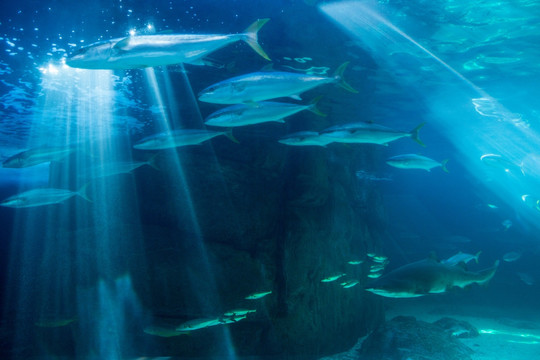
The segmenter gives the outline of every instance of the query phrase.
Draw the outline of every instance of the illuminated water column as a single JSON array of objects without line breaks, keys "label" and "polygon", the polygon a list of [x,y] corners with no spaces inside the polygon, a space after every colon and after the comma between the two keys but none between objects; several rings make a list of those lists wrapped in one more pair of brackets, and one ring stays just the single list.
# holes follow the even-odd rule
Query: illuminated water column
[{"label": "illuminated water column", "polygon": [[[178,215],[184,210],[180,208],[185,206],[190,217],[190,224],[183,224],[179,215],[178,221],[184,226],[190,227],[196,237],[197,248],[193,256],[201,258],[205,268],[200,270],[205,284],[204,288],[208,293],[196,284],[190,284],[195,291],[192,295],[199,303],[201,314],[212,314],[223,310],[217,289],[213,268],[209,260],[197,214],[196,203],[192,197],[186,175],[187,169],[182,163],[182,148],[160,151],[161,159],[167,164],[166,168],[170,170],[162,175],[167,177],[168,187],[173,192],[180,192],[172,197],[183,199],[182,203],[175,204],[175,211]],[[157,73],[154,68],[148,68],[144,70],[148,89],[152,101],[161,111],[155,124],[156,132],[167,132],[184,128],[203,127],[203,123],[193,91],[185,72],[182,70],[182,84],[173,84],[168,72]],[[235,359],[236,355],[228,327],[221,325],[224,350],[228,353],[228,358]],[[191,107],[198,117],[194,119],[182,119],[178,110],[177,103],[182,105]],[[174,89],[183,86],[188,90],[186,96],[179,97]],[[219,165],[215,156],[212,157],[213,165],[217,170],[215,175],[220,176]],[[211,142],[204,145],[211,146]]]},{"label": "illuminated water column", "polygon": [[[50,187],[71,189],[85,194],[89,201],[80,196],[58,204],[17,210],[10,269],[9,309],[16,309],[16,323],[15,346],[21,349],[17,358],[40,355],[44,358],[62,356],[81,358],[96,357],[111,359],[126,358],[135,349],[142,349],[133,339],[133,331],[143,331],[143,314],[133,286],[129,262],[124,255],[127,248],[133,253],[142,252],[142,235],[137,223],[139,217],[133,179],[128,175],[105,176],[106,165],[118,160],[131,161],[131,147],[122,134],[114,133],[115,91],[113,73],[109,71],[85,71],[62,67],[42,67],[42,95],[35,110],[36,119],[32,125],[28,147],[47,145],[62,146],[75,146],[76,151],[64,160],[50,165]],[[26,344],[38,344],[38,348],[24,349]],[[144,263],[138,263],[139,272],[144,272]]]},{"label": "illuminated water column", "polygon": [[[459,152],[459,156],[455,159],[464,165],[475,178],[487,187],[503,201],[530,219],[532,223],[538,223],[539,209],[534,202],[529,207],[524,205],[523,194],[536,194],[528,199],[540,199],[540,171],[537,171],[540,160],[536,155],[540,137],[519,114],[513,113],[482,89],[476,85],[408,33],[407,28],[415,24],[407,24],[407,16],[400,16],[399,10],[370,1],[344,1],[322,4],[319,9],[329,17],[376,60],[381,69],[389,73],[400,73],[395,76],[396,81],[417,98],[419,103],[426,104],[432,112],[423,115],[429,126],[437,127],[449,140]],[[480,161],[483,154],[495,154],[523,169],[524,173],[490,168]]]}]

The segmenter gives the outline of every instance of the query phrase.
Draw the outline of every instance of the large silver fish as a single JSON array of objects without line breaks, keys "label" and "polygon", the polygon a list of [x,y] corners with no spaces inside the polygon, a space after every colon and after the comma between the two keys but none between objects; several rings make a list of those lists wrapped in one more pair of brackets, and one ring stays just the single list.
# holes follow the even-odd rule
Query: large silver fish
[{"label": "large silver fish", "polygon": [[448,172],[446,165],[448,159],[444,160],[440,163],[430,158],[421,155],[413,154],[406,154],[402,155],[398,155],[387,159],[386,163],[391,166],[398,168],[405,169],[421,169],[425,170],[429,172],[433,168],[438,167],[442,167],[443,171]]},{"label": "large silver fish", "polygon": [[141,68],[186,63],[196,65],[205,65],[203,58],[215,51],[237,41],[244,41],[265,59],[271,60],[258,43],[257,33],[260,29],[269,19],[261,19],[256,21],[241,34],[213,35],[172,34],[164,35],[137,35],[98,42],[80,49],[66,60],[66,64],[70,67],[88,69],[108,69],[112,70]]},{"label": "large silver fish", "polygon": [[145,138],[141,140],[133,146],[135,149],[148,150],[157,150],[166,149],[190,145],[197,145],[205,141],[213,138],[217,136],[224,135],[228,137],[233,141],[238,142],[232,136],[231,132],[219,132],[201,129],[183,129],[172,131],[159,133]]},{"label": "large silver fish", "polygon": [[38,147],[23,151],[16,154],[3,161],[3,168],[24,168],[48,162],[61,160],[68,156],[76,150],[76,146],[66,146],[62,147],[50,146],[45,146],[41,147]]},{"label": "large silver fish", "polygon": [[159,171],[159,169],[156,163],[157,153],[147,161],[118,161],[99,163],[84,169],[79,177],[87,179],[91,178],[93,179],[106,177],[121,174],[125,174],[129,173],[138,168],[146,165],[150,166]]},{"label": "large silver fish", "polygon": [[300,132],[292,133],[285,136],[279,139],[278,142],[286,145],[295,146],[325,146],[333,141],[331,139],[321,136],[318,132],[310,131],[302,131]]},{"label": "large silver fish", "polygon": [[399,298],[406,298],[423,296],[432,293],[442,293],[447,291],[453,287],[458,287],[462,288],[474,283],[483,284],[488,282],[494,275],[499,263],[498,259],[493,267],[477,272],[471,272],[458,265],[454,265],[444,264],[431,258],[408,264],[394,270],[387,274],[382,276],[365,287],[366,290],[378,295],[386,297]]},{"label": "large silver fish", "polygon": [[404,137],[409,137],[421,145],[425,146],[418,137],[419,129],[424,126],[424,122],[416,127],[416,128],[409,132],[398,131],[384,126],[368,123],[349,123],[351,124],[339,125],[324,130],[319,134],[332,142],[349,143],[369,143],[373,144],[386,145],[391,142]]},{"label": "large silver fish", "polygon": [[88,201],[92,201],[86,196],[85,186],[80,191],[73,191],[65,189],[47,188],[33,189],[10,197],[0,202],[0,206],[16,208],[22,208],[42,206],[60,203],[74,196],[79,196]]},{"label": "large silver fish", "polygon": [[196,319],[185,322],[176,327],[176,332],[187,332],[202,329],[207,327],[219,325],[224,323],[218,318],[199,318],[201,319]]},{"label": "large silver fish", "polygon": [[199,100],[205,102],[223,104],[236,104],[262,101],[282,97],[298,97],[298,95],[306,91],[325,84],[337,84],[349,91],[356,93],[358,92],[343,80],[343,73],[348,65],[348,61],[340,66],[332,77],[328,77],[288,72],[259,72],[247,74],[229,79],[210,86],[203,90],[199,94]]},{"label": "large silver fish", "polygon": [[466,253],[459,252],[459,253],[445,260],[442,260],[441,263],[453,266],[453,265],[457,265],[462,262],[466,264],[467,263],[472,260],[475,260],[477,264],[480,255],[482,251],[478,251],[475,255]]},{"label": "large silver fish", "polygon": [[304,110],[309,110],[321,116],[326,116],[317,109],[316,104],[320,97],[308,105],[301,105],[288,103],[274,102],[264,102],[245,104],[241,104],[233,105],[217,111],[213,113],[206,118],[205,124],[210,126],[225,127],[235,127],[270,122],[284,122],[284,118],[292,115]]}]

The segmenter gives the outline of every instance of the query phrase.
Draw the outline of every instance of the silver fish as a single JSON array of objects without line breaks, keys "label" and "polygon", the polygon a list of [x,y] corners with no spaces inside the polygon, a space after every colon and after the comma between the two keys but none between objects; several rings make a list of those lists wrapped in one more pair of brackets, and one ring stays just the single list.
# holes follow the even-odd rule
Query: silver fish
[{"label": "silver fish", "polygon": [[234,104],[255,102],[283,97],[291,97],[298,98],[298,95],[306,91],[325,84],[337,84],[351,92],[356,93],[358,92],[343,80],[343,73],[349,62],[346,62],[337,69],[333,77],[328,77],[287,72],[259,72],[243,75],[226,80],[210,86],[203,90],[199,94],[199,100],[205,102],[223,104]]},{"label": "silver fish", "polygon": [[140,167],[147,165],[157,170],[160,170],[155,163],[157,154],[151,158],[147,161],[121,161],[100,163],[85,169],[81,175],[80,173],[80,178],[94,178],[92,179],[100,178],[122,174],[127,174]]},{"label": "silver fish", "polygon": [[341,273],[341,274],[332,275],[325,278],[320,281],[322,282],[331,282],[335,281],[340,278],[346,275],[345,273]]},{"label": "silver fish", "polygon": [[76,146],[66,146],[62,147],[50,146],[45,146],[39,147],[20,152],[3,161],[3,168],[24,168],[48,162],[62,160],[68,156],[76,150]]},{"label": "silver fish", "polygon": [[386,145],[391,142],[404,137],[410,137],[420,145],[425,146],[419,139],[418,134],[420,128],[424,126],[424,122],[411,131],[409,132],[405,132],[397,131],[387,127],[375,124],[367,123],[349,123],[351,124],[339,125],[323,130],[320,134],[331,142],[348,143],[369,143],[373,144]]},{"label": "silver fish", "polygon": [[235,309],[225,312],[223,315],[227,317],[241,316],[246,315],[250,313],[255,313],[256,311],[257,310],[243,309]]},{"label": "silver fish", "polygon": [[239,104],[230,106],[215,112],[206,118],[205,125],[221,127],[235,127],[270,122],[284,122],[284,118],[292,115],[304,110],[308,110],[322,116],[326,116],[317,109],[316,104],[320,97],[308,105],[304,105],[276,102],[264,102],[245,104]]},{"label": "silver fish", "polygon": [[463,267],[444,264],[430,258],[402,266],[379,278],[365,287],[366,290],[378,295],[386,297],[399,298],[406,298],[423,296],[432,293],[443,293],[453,287],[465,287],[474,283],[482,284],[488,282],[494,275],[499,263],[498,259],[493,267],[477,272],[472,272],[466,271]]},{"label": "silver fish", "polygon": [[205,141],[213,138],[217,136],[224,135],[230,138],[234,141],[237,142],[232,136],[231,132],[219,132],[201,129],[183,129],[167,132],[159,133],[145,138],[136,143],[133,147],[136,149],[149,150],[159,150],[191,145],[197,145]]},{"label": "silver fish", "polygon": [[443,171],[448,172],[446,165],[448,159],[444,160],[440,163],[434,160],[427,157],[415,154],[403,154],[405,155],[400,155],[389,158],[386,162],[389,165],[397,168],[406,169],[421,169],[429,171],[433,168],[438,166],[442,167]]},{"label": "silver fish", "polygon": [[503,259],[504,261],[509,262],[513,262],[518,260],[521,258],[522,254],[521,252],[512,251],[505,254],[504,253]]},{"label": "silver fish", "polygon": [[474,259],[477,264],[480,255],[482,251],[479,251],[474,255],[460,252],[457,254],[445,260],[442,260],[441,263],[453,266],[458,264],[462,262],[467,263]]},{"label": "silver fish", "polygon": [[187,332],[202,329],[207,327],[214,326],[222,324],[219,318],[199,318],[201,319],[196,319],[185,322],[176,327],[176,332]]},{"label": "silver fish", "polygon": [[256,21],[241,34],[213,35],[174,34],[164,35],[137,35],[98,42],[80,49],[66,60],[66,64],[70,67],[88,69],[107,69],[112,70],[141,68],[186,63],[196,65],[205,65],[203,58],[215,51],[237,41],[244,41],[265,59],[271,60],[258,43],[257,33],[260,29],[269,19],[261,19]]},{"label": "silver fish", "polygon": [[323,146],[323,147],[332,142],[332,140],[321,136],[318,132],[308,131],[303,131],[290,134],[278,140],[282,144],[293,146]]},{"label": "silver fish", "polygon": [[73,191],[65,189],[47,188],[33,189],[10,197],[0,202],[0,206],[16,208],[22,208],[42,206],[60,203],[74,196],[79,196],[88,201],[92,201],[86,196],[85,186],[80,191]]},{"label": "silver fish", "polygon": [[343,288],[350,288],[355,286],[360,283],[359,282],[358,280],[351,280],[344,282],[340,284]]},{"label": "silver fish", "polygon": [[267,292],[262,292],[254,293],[245,297],[245,299],[252,300],[254,300],[259,299],[268,295],[272,293],[272,291],[265,291]]},{"label": "silver fish", "polygon": [[190,334],[189,333],[188,331],[177,331],[174,326],[148,326],[143,329],[143,330],[146,334],[163,337],[171,337]]}]

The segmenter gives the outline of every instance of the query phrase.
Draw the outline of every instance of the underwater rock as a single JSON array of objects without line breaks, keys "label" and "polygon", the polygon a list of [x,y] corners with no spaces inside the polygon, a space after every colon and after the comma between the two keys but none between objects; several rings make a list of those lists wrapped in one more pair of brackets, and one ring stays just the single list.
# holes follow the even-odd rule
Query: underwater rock
[{"label": "underwater rock", "polygon": [[472,350],[444,331],[443,329],[436,325],[421,321],[417,321],[414,317],[404,316],[399,316],[383,324],[371,334],[367,338],[363,343],[359,352],[361,360],[400,360],[404,359],[433,360],[466,360],[471,359]]},{"label": "underwater rock", "polygon": [[472,325],[466,321],[462,321],[447,317],[444,317],[432,323],[442,328],[447,333],[452,337],[463,338],[470,338],[477,337],[480,335],[477,329]]}]

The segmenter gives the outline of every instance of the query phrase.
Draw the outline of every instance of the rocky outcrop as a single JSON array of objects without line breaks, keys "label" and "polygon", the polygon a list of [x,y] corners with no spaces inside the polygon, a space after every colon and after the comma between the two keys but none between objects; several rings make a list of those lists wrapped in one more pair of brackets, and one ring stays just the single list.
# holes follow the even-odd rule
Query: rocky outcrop
[{"label": "rocky outcrop", "polygon": [[436,360],[464,360],[471,359],[472,350],[460,342],[453,336],[437,325],[417,320],[413,317],[399,316],[385,323],[379,327],[365,339],[359,352],[358,359],[367,360],[399,360],[403,359]]}]

